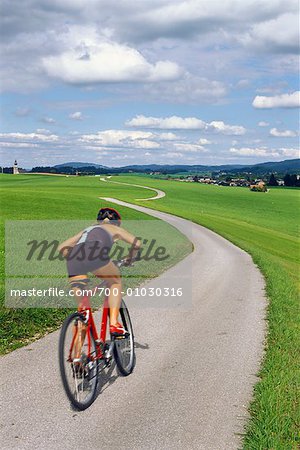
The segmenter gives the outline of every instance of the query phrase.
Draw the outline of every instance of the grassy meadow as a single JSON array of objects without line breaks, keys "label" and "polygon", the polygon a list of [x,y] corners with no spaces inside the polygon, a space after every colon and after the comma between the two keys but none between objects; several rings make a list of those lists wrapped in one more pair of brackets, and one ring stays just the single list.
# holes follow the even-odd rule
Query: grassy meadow
[{"label": "grassy meadow", "polygon": [[[118,196],[124,187],[101,182],[98,177],[62,177],[38,175],[0,175],[0,203],[1,207],[0,220],[0,292],[1,296],[0,307],[0,354],[8,352],[26,344],[50,331],[57,329],[69,311],[62,309],[47,308],[39,309],[17,309],[5,308],[4,303],[4,249],[5,245],[4,232],[5,220],[46,220],[41,227],[41,234],[46,227],[53,232],[53,227],[49,226],[48,220],[74,220],[75,228],[80,220],[86,221],[85,227],[94,223],[98,211],[101,206],[108,205],[98,196]],[[168,261],[159,264],[152,262],[153,267],[149,267],[149,263],[143,266],[143,262],[138,265],[135,273],[134,269],[128,269],[128,277],[125,285],[132,287],[147,278],[156,276],[168,267],[182,258],[192,250],[190,243],[182,234],[166,223],[155,220],[155,228],[159,234],[157,246],[162,238],[172,234],[174,245],[171,249],[171,255]],[[154,220],[150,216],[122,207],[117,207],[122,216],[134,226],[138,220]],[[84,227],[80,224],[80,229],[75,229],[70,233],[70,225],[65,231],[62,224],[58,230],[55,238],[61,241],[77,233]],[[150,195],[145,189],[127,187],[128,195],[132,198],[144,198]],[[66,273],[65,264],[61,263],[63,272],[58,268],[60,278],[53,279],[53,285],[60,287],[65,287]],[[40,288],[46,287],[40,278],[34,282]],[[153,227],[147,227],[143,221],[143,235]],[[181,245],[182,255],[175,252],[177,244]],[[21,266],[23,261],[16,261],[16,268]],[[11,249],[7,249],[5,253],[9,253]],[[50,281],[46,278],[45,283]],[[48,239],[53,240],[53,236]],[[21,284],[16,284],[16,288]]]},{"label": "grassy meadow", "polygon": [[[300,448],[300,410],[298,400],[300,384],[299,356],[300,340],[299,289],[299,222],[300,190],[291,188],[274,188],[266,193],[251,192],[248,188],[232,187],[225,187],[175,181],[157,180],[142,176],[118,177],[112,179],[146,185],[164,190],[167,196],[155,202],[137,202],[146,206],[187,218],[220,234],[251,254],[254,261],[262,272],[266,280],[266,292],[269,302],[267,314],[268,328],[265,358],[259,375],[262,380],[255,386],[255,396],[250,408],[251,416],[244,442],[244,448],[248,450],[259,449],[286,450]],[[121,198],[126,199],[125,191]]]},{"label": "grassy meadow", "polygon": [[[110,180],[145,185],[164,190],[167,196],[154,202],[135,201],[136,198],[147,198],[155,194],[143,189],[98,181],[100,177],[57,177],[33,175],[1,175],[0,179],[1,187],[1,253],[0,266],[2,281],[4,272],[4,242],[3,225],[5,220],[24,219],[93,219],[98,208],[104,204],[97,197],[114,197],[184,217],[209,228],[223,236],[251,254],[266,279],[266,291],[269,301],[267,314],[268,328],[265,356],[260,373],[260,382],[256,385],[254,399],[250,408],[251,418],[244,441],[244,448],[248,450],[261,449],[285,450],[299,448],[300,441],[299,430],[300,421],[299,408],[296,401],[300,378],[299,367],[300,328],[299,315],[299,189],[273,188],[267,193],[250,192],[247,188],[210,186],[184,182],[153,179],[149,176],[115,176]],[[11,350],[48,331],[56,328],[67,313],[63,310],[43,310],[43,314],[34,310],[8,310],[1,306],[0,319],[2,323],[1,352]],[[123,216],[129,219],[144,218],[148,217],[126,208],[118,207]]]}]

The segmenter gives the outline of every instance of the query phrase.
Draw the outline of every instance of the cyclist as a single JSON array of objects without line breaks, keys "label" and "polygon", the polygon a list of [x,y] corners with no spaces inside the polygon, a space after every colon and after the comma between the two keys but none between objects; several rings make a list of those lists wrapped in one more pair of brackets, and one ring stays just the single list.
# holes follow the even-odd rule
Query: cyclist
[{"label": "cyclist", "polygon": [[80,304],[80,291],[86,287],[88,283],[88,272],[92,273],[96,276],[106,280],[109,288],[110,328],[110,333],[114,335],[122,335],[126,334],[126,330],[118,321],[119,310],[121,302],[121,297],[122,285],[120,271],[110,259],[109,254],[114,242],[121,240],[131,245],[128,256],[125,259],[127,265],[130,265],[140,249],[141,243],[139,239],[121,227],[121,217],[118,211],[112,208],[106,207],[99,210],[97,217],[97,223],[85,229],[81,232],[63,242],[58,248],[59,252],[64,256],[67,262],[69,281],[75,295],[78,299]]}]

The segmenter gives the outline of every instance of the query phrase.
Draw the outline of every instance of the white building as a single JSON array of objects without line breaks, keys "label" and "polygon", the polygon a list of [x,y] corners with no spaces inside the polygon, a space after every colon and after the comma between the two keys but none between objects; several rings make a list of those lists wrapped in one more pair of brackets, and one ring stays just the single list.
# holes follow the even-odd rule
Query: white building
[{"label": "white building", "polygon": [[13,173],[14,175],[19,174],[18,165],[17,160],[15,160],[13,167]]}]

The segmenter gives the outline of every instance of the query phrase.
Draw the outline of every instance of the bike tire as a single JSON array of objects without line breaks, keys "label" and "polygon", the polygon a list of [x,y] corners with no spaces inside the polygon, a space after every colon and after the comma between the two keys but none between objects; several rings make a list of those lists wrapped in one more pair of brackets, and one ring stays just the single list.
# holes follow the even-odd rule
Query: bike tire
[{"label": "bike tire", "polygon": [[[123,299],[122,301],[120,311],[120,321],[129,334],[129,336],[122,339],[115,338],[114,352],[114,356],[118,370],[124,376],[128,376],[133,372],[135,365],[135,358],[134,337],[133,328],[128,309]],[[126,360],[124,360],[125,351],[127,355]]]},{"label": "bike tire", "polygon": [[[72,363],[67,360],[66,349],[68,345],[67,338],[68,333],[73,324],[77,321],[84,323],[84,319],[80,313],[76,312],[67,317],[63,324],[60,334],[59,343],[59,363],[61,378],[65,392],[69,400],[75,409],[80,410],[84,410],[90,406],[94,401],[96,397],[98,378],[98,367],[96,359],[95,364],[93,367],[92,380],[90,394],[85,401],[80,401],[76,396],[68,378],[68,371],[69,369],[74,372],[74,365],[72,368]],[[86,333],[90,333],[91,344],[96,354],[96,344],[92,334],[89,329]],[[74,383],[78,382],[76,377],[73,372]],[[81,378],[82,382],[82,386],[85,384],[84,376]],[[85,369],[81,371],[85,373]],[[77,388],[77,395],[78,393],[78,386]]]}]

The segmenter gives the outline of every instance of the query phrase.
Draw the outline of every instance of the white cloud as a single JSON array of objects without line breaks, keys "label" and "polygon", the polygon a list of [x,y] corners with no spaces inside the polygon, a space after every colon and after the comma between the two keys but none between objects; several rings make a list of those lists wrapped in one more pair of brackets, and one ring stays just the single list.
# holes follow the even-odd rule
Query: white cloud
[{"label": "white cloud", "polygon": [[51,134],[50,130],[42,128],[38,128],[36,131],[37,134]]},{"label": "white cloud", "polygon": [[290,130],[285,130],[281,131],[276,128],[272,128],[270,131],[270,135],[276,137],[296,137],[297,135],[294,131]]},{"label": "white cloud", "polygon": [[182,158],[184,155],[182,153],[178,152],[165,152],[167,153],[163,153],[162,156],[169,158]]},{"label": "white cloud", "polygon": [[126,121],[125,125],[132,127],[136,127],[158,129],[170,129],[193,130],[201,130],[215,132],[227,135],[241,135],[245,134],[246,130],[243,126],[232,125],[228,125],[221,121],[214,121],[207,123],[200,119],[193,117],[189,117],[185,118],[176,116],[166,117],[167,118],[157,117],[147,117],[142,115],[138,115],[130,120]]},{"label": "white cloud", "polygon": [[69,113],[69,118],[75,120],[83,120],[83,116],[82,112],[78,111],[70,114]]},{"label": "white cloud", "polygon": [[0,139],[10,139],[16,141],[27,141],[50,142],[54,142],[58,141],[58,136],[53,134],[48,135],[50,134],[32,133],[21,133],[18,132],[14,133],[0,133]]},{"label": "white cloud", "polygon": [[275,95],[280,94],[285,90],[288,88],[288,83],[285,79],[280,81],[271,81],[273,82],[266,84],[268,85],[259,86],[256,88],[256,92],[260,94],[264,94]]},{"label": "white cloud", "polygon": [[148,62],[142,54],[137,50],[126,45],[113,42],[102,42],[98,40],[94,40],[78,46],[78,45],[58,55],[43,57],[43,64],[48,75],[52,77],[60,79],[67,83],[76,84],[89,84],[110,82],[152,82],[173,80],[179,78],[183,72],[177,64],[167,60],[153,63]]},{"label": "white cloud", "polygon": [[145,140],[138,140],[134,141],[134,145],[132,145],[136,148],[142,148],[147,149],[156,148],[160,148],[160,144],[154,141],[152,141],[144,139]]},{"label": "white cloud", "polygon": [[150,132],[135,131],[119,130],[106,130],[96,133],[98,134],[91,134],[83,135],[79,138],[79,142],[90,144],[97,146],[99,145],[103,147],[110,147],[143,148],[159,148],[160,144],[154,140],[157,136]]},{"label": "white cloud", "polygon": [[43,122],[49,124],[54,124],[56,123],[55,119],[54,119],[50,117],[44,117],[40,120]]},{"label": "white cloud", "polygon": [[266,158],[291,157],[299,157],[299,149],[291,148],[286,148],[270,149],[265,146],[253,148],[246,147],[236,148],[234,147],[229,149],[229,152],[236,155],[244,157],[254,157],[252,156]]},{"label": "white cloud", "polygon": [[38,147],[38,144],[29,143],[19,142],[0,142],[0,149],[1,147],[10,148],[29,148],[29,149],[34,147]]},{"label": "white cloud", "polygon": [[57,24],[58,29],[68,23],[77,24],[98,23],[104,34],[109,37],[115,35],[125,41],[158,39],[163,38],[179,38],[183,39],[194,38],[198,35],[202,36],[218,29],[227,29],[244,31],[256,23],[264,23],[276,19],[284,14],[298,12],[297,0],[285,0],[284,9],[281,0],[260,0],[259,5],[253,0],[246,0],[239,2],[232,0],[217,1],[202,3],[199,8],[199,0],[173,0],[154,0],[150,2],[141,2],[137,5],[134,1],[125,1],[117,3],[106,0],[92,0],[88,2],[81,0],[65,0],[62,4],[59,0],[32,1],[29,9],[26,1],[20,2],[19,8],[9,8],[9,3],[4,2],[3,9],[3,15],[8,18],[3,23],[3,32],[9,35],[19,32],[39,31],[45,29],[45,24],[52,19],[51,24]]},{"label": "white cloud", "polygon": [[133,150],[136,149],[162,149],[165,151],[178,152],[182,153],[197,152],[206,153],[210,151],[202,145],[207,145],[212,142],[207,139],[202,138],[194,141],[188,140],[171,132],[162,132],[162,133],[150,131],[130,130],[106,130],[93,134],[85,134],[80,136],[77,141],[79,145],[84,145],[85,149],[94,147],[94,149],[101,150],[110,148],[115,151],[123,149]]},{"label": "white cloud", "polygon": [[241,135],[245,134],[246,130],[243,126],[232,125],[228,125],[226,124],[222,121],[212,121],[211,123],[207,124],[208,128],[226,135]]},{"label": "white cloud", "polygon": [[101,158],[104,156],[108,156],[111,154],[105,150],[108,148],[104,147],[103,148],[98,146],[96,147],[92,145],[85,145],[84,148],[86,150],[90,150],[93,152],[93,156],[96,158]]},{"label": "white cloud", "polygon": [[118,154],[120,155],[116,155],[111,158],[113,160],[132,160],[136,158],[134,155],[122,154]]},{"label": "white cloud", "polygon": [[286,157],[288,157],[299,158],[300,154],[299,153],[299,148],[280,148],[281,153]]},{"label": "white cloud", "polygon": [[251,81],[247,79],[243,79],[239,80],[236,86],[238,87],[236,88],[242,89],[247,88],[251,85]]},{"label": "white cloud", "polygon": [[130,120],[126,121],[125,125],[132,127],[137,127],[157,129],[205,129],[205,122],[199,119],[192,117],[183,118],[177,116],[173,116],[165,118],[157,117],[148,117],[141,115],[137,115],[136,117]]},{"label": "white cloud", "polygon": [[243,33],[239,34],[237,38],[243,45],[248,46],[261,52],[278,53],[298,54],[299,50],[299,10],[294,10],[293,12],[289,12],[283,7],[278,15],[278,16],[268,20],[253,24],[252,26]]},{"label": "white cloud", "polygon": [[300,106],[300,91],[296,91],[290,94],[284,94],[272,96],[256,96],[253,101],[252,105],[256,108],[260,109],[281,108],[296,108]]},{"label": "white cloud", "polygon": [[[114,57],[120,55],[120,61],[128,60],[128,67],[117,69],[116,78],[109,78],[109,82],[130,81],[125,84],[84,87],[94,90],[80,94],[78,85],[71,88],[72,106],[66,107],[67,101],[50,99],[47,93],[41,97],[32,97],[28,104],[25,96],[19,101],[6,104],[13,114],[17,106],[26,106],[38,110],[42,105],[46,106],[42,114],[54,114],[54,108],[67,111],[60,115],[65,121],[70,111],[85,112],[88,107],[79,103],[97,102],[102,111],[93,109],[93,124],[99,111],[98,124],[105,113],[104,108],[112,106],[109,127],[114,128],[117,123],[113,112],[122,108],[132,108],[130,117],[134,116],[138,102],[152,103],[151,109],[155,112],[154,102],[162,105],[166,116],[185,114],[189,116],[196,115],[205,110],[205,102],[222,104],[223,118],[234,117],[233,113],[226,116],[226,109],[240,109],[234,120],[243,122],[245,101],[250,103],[257,94],[260,104],[271,102],[282,93],[297,89],[284,79],[292,83],[296,57],[290,55],[295,52],[298,42],[298,0],[277,0],[255,0],[207,2],[199,7],[199,0],[154,0],[150,2],[137,2],[127,1],[115,3],[107,0],[66,0],[62,2],[58,0],[41,2],[24,0],[18,3],[18,8],[13,8],[7,0],[4,4],[1,50],[3,64],[2,83],[4,89],[18,89],[28,93],[28,86],[39,89],[43,86],[49,87],[53,80],[44,63],[74,60],[74,68],[69,66],[64,80],[63,68],[52,67],[59,80],[79,84],[85,82],[87,72],[91,71],[91,78],[106,82],[104,70],[113,69]],[[119,142],[120,149],[144,145],[160,144],[162,150],[153,154],[175,149],[175,144],[206,146],[199,136],[206,136],[214,141],[216,156],[226,147],[261,147],[271,139],[257,143],[253,140],[243,140],[238,136],[244,133],[244,128],[215,120],[213,125],[203,121],[203,128],[183,127],[181,133],[154,133],[147,138],[134,139],[130,136]],[[155,78],[152,72],[158,73],[157,62],[172,61],[179,74],[173,79]],[[293,129],[294,125],[285,120],[286,126],[277,122],[279,111],[271,119],[263,110],[259,117],[270,121],[267,131],[273,126]],[[71,153],[76,148],[77,140],[69,135],[56,142],[56,150],[65,143]],[[249,99],[249,89],[241,94],[236,92],[237,87],[246,87],[249,81],[253,90],[253,97]],[[96,141],[91,141],[90,154],[96,154],[101,145]],[[41,126],[52,128],[55,121],[49,116]],[[238,141],[230,144],[225,134],[237,136]],[[231,90],[236,90],[228,101],[233,102],[226,105],[224,98]],[[107,68],[98,64],[106,58],[110,58]],[[190,139],[183,138],[184,130],[196,130],[188,134]],[[144,152],[137,150],[136,155],[142,159]],[[71,120],[65,129],[63,120],[61,130],[70,128]],[[192,110],[187,109],[188,104],[197,105]],[[89,147],[83,143],[82,147],[78,145],[80,151]],[[59,83],[54,82],[54,88],[62,89]],[[26,120],[21,128],[26,131]],[[85,128],[85,134],[94,132]],[[36,134],[46,134],[37,129]],[[268,79],[269,88],[264,86]],[[79,72],[75,66],[78,62]]]},{"label": "white cloud", "polygon": [[[143,85],[142,92],[147,99],[151,96],[154,100],[182,104],[199,104],[199,102],[218,104],[222,102],[224,98],[228,93],[228,87],[224,82],[210,78],[195,75],[186,71],[181,78],[174,81]],[[216,76],[214,72],[213,77]]]},{"label": "white cloud", "polygon": [[268,154],[268,149],[264,147],[258,148],[253,148],[245,147],[237,148],[233,147],[229,149],[230,153],[236,154],[242,156],[267,156]]},{"label": "white cloud", "polygon": [[199,144],[202,145],[208,145],[212,143],[213,142],[205,138],[200,138],[198,141]]},{"label": "white cloud", "polygon": [[178,139],[178,137],[175,133],[169,132],[164,132],[166,133],[162,133],[158,134],[159,139],[162,140],[169,141],[173,141],[177,139]]},{"label": "white cloud", "polygon": [[269,123],[264,121],[260,121],[259,123],[258,121],[258,126],[261,127],[266,127],[270,125]]},{"label": "white cloud", "polygon": [[192,152],[207,152],[210,150],[208,150],[204,147],[198,144],[190,143],[175,143],[174,145],[176,148],[177,149],[181,151]]},{"label": "white cloud", "polygon": [[[263,26],[252,31],[253,24],[268,24],[270,32],[276,31],[278,41],[285,40],[281,35],[285,34],[280,27],[281,23],[272,24],[271,20],[275,20],[284,13],[297,13],[297,2],[293,0],[286,0],[283,8],[280,0],[260,0],[259,5],[253,0],[246,0],[238,2],[231,0],[204,2],[197,0],[178,1],[162,0],[161,1],[143,2],[142,6],[130,11],[125,20],[118,15],[117,21],[121,35],[136,41],[164,38],[169,39],[196,39],[199,35],[202,39],[209,33],[216,35],[219,31],[223,31],[219,39],[227,32],[242,35],[247,31],[250,35],[247,40],[255,45],[255,32],[260,33],[263,39]],[[295,29],[294,19],[292,25],[289,17],[283,25],[289,20],[287,27]]]},{"label": "white cloud", "polygon": [[[104,0],[91,0],[87,2],[76,0],[52,1],[22,0],[15,9],[10,1],[4,1],[1,17],[3,73],[1,77],[3,88],[22,91],[47,87],[52,81],[44,74],[74,84],[123,81],[155,82],[154,91],[172,99],[172,88],[167,84],[157,91],[156,81],[180,79],[173,96],[173,100],[182,100],[182,95],[176,95],[184,90],[187,94],[183,102],[193,100],[193,90],[196,98],[220,98],[226,89],[221,81],[212,81],[210,90],[204,88],[215,77],[228,80],[226,69],[230,68],[237,76],[237,80],[232,80],[231,85],[245,86],[248,79],[252,79],[247,58],[255,56],[257,63],[257,49],[277,58],[279,54],[289,55],[297,52],[299,7],[296,0],[278,0],[245,0],[241,1],[231,0],[204,2],[197,0],[154,0],[150,2],[135,2],[131,1],[115,2]],[[188,80],[183,82],[179,67],[185,67],[185,71],[196,75],[205,82],[194,84],[188,91]],[[265,58],[264,68],[273,62]],[[252,72],[259,73],[254,62]]]}]

